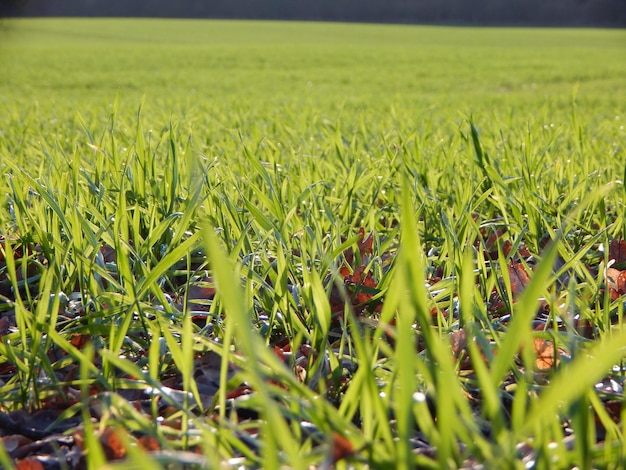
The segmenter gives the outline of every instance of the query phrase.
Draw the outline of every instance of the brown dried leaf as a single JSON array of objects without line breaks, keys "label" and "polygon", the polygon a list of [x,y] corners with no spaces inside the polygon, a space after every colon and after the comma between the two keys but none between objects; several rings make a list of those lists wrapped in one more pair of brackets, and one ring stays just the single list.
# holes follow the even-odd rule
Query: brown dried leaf
[{"label": "brown dried leaf", "polygon": [[4,316],[0,318],[0,337],[4,336],[9,333],[9,331],[12,325],[8,317]]},{"label": "brown dried leaf", "polygon": [[608,256],[609,260],[615,260],[615,266],[624,267],[623,265],[626,264],[626,241],[617,239],[610,242]]},{"label": "brown dried leaf", "polygon": [[104,244],[100,249],[100,253],[102,256],[105,263],[115,263],[116,261],[116,253],[115,248],[109,245]]},{"label": "brown dried leaf", "polygon": [[[530,280],[530,278],[524,266],[521,262],[511,262],[508,266],[508,271],[511,293],[513,300],[516,300],[521,294]],[[507,305],[496,288],[495,287],[490,296],[488,308],[490,312],[495,313],[497,312],[502,313],[508,310]],[[500,283],[504,291],[504,284],[501,278]]]},{"label": "brown dried leaf", "polygon": [[243,384],[245,385],[241,385],[230,391],[226,394],[226,398],[229,399],[234,399],[245,395],[249,395],[252,391],[251,387],[250,386]]},{"label": "brown dried leaf", "polygon": [[374,238],[373,236],[373,232],[370,232],[366,238],[365,235],[365,231],[362,226],[360,229],[360,238],[358,242],[357,242],[361,258],[362,261],[367,255],[373,254],[373,242]]},{"label": "brown dried leaf", "polygon": [[[357,241],[357,246],[362,264],[366,258],[373,253],[373,232],[370,232],[366,238],[365,235],[365,230],[362,226],[359,230],[359,238]],[[344,257],[347,265],[352,266],[354,265],[354,251],[352,247],[350,247],[343,251]],[[341,240],[343,243],[346,239],[342,236]]]},{"label": "brown dried leaf", "polygon": [[452,352],[455,358],[458,359],[464,351],[467,346],[467,336],[465,330],[460,329],[451,333],[449,338],[452,349]]},{"label": "brown dried leaf", "polygon": [[74,442],[81,450],[85,450],[85,446],[84,431],[81,429],[75,431],[72,435]]},{"label": "brown dried leaf", "polygon": [[486,250],[490,251],[495,245],[496,249],[490,252],[496,256],[498,254],[496,242],[499,241],[506,231],[505,229],[500,228],[491,231],[491,232],[487,237],[487,232],[484,228],[480,230],[483,237],[484,243]]},{"label": "brown dried leaf", "polygon": [[[453,355],[456,360],[460,360],[458,367],[462,370],[471,370],[473,367],[471,358],[468,346],[470,341],[476,344],[480,358],[485,364],[488,360],[488,356],[481,344],[477,342],[475,338],[468,339],[466,331],[462,329],[459,329],[450,334],[449,339]],[[489,355],[493,354],[491,351]]]},{"label": "brown dried leaf", "polygon": [[511,293],[514,299],[515,298],[519,297],[528,283],[530,282],[530,278],[523,264],[519,262],[515,263],[510,263],[508,266],[509,276],[511,287]]},{"label": "brown dried leaf", "polygon": [[37,458],[33,457],[27,457],[27,458],[15,461],[15,470],[45,470],[44,466]]},{"label": "brown dried leaf", "polygon": [[150,452],[159,451],[161,448],[159,441],[155,438],[151,436],[141,436],[138,440],[138,444],[146,451]]},{"label": "brown dried leaf", "polygon": [[351,456],[356,452],[351,442],[346,438],[338,433],[334,432],[332,436],[332,462],[335,463],[341,460]]},{"label": "brown dried leaf", "polygon": [[537,337],[533,339],[534,348],[536,356],[535,363],[536,370],[545,371],[554,368],[559,362],[559,353],[561,352],[555,349],[553,341]]},{"label": "brown dried leaf", "polygon": [[70,340],[70,344],[78,349],[82,350],[84,348],[91,338],[91,336],[86,334],[73,334]]},{"label": "brown dried leaf", "polygon": [[118,434],[111,428],[107,426],[100,437],[100,441],[107,460],[118,460],[123,458],[126,454],[126,449],[121,440]]},{"label": "brown dried leaf", "polygon": [[612,267],[605,270],[605,281],[613,299],[615,299],[620,296],[626,294],[626,271],[621,271]]},{"label": "brown dried leaf", "polygon": [[307,375],[307,370],[302,366],[298,364],[295,367],[295,374],[298,380],[302,383],[304,383],[306,379]]}]

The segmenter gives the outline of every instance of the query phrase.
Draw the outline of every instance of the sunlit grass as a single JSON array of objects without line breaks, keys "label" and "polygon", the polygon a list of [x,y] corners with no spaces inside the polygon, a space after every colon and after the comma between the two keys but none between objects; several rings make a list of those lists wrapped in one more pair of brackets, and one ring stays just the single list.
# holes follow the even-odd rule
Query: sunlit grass
[{"label": "sunlit grass", "polygon": [[[605,274],[610,241],[624,238],[623,88],[615,87],[626,67],[619,59],[621,31],[481,30],[343,25],[301,25],[258,23],[33,20],[15,23],[1,52],[15,76],[1,70],[0,96],[7,108],[0,120],[2,259],[0,313],[14,322],[0,340],[0,411],[35,410],[63,402],[64,417],[82,416],[82,432],[88,466],[99,468],[112,450],[103,436],[119,435],[128,466],[147,458],[140,438],[152,437],[159,446],[145,463],[259,467],[368,466],[372,468],[458,467],[480,461],[487,466],[623,467],[623,424],[604,408],[606,397],[595,386],[608,376],[621,385],[624,344],[622,297],[611,299]],[[551,341],[560,348],[553,368],[539,370],[534,340]],[[155,28],[162,32],[160,47],[141,43]],[[530,278],[522,292],[516,291],[518,264]],[[587,320],[594,334],[586,335],[573,323]],[[0,446],[0,463],[10,469],[11,457]],[[468,339],[465,349],[453,346],[462,331]],[[198,373],[208,370],[214,379],[210,387]],[[537,326],[539,308],[547,317],[540,332]],[[507,314],[492,309],[496,295]],[[575,60],[584,46],[588,62]],[[541,40],[548,46],[528,56]],[[67,37],[85,38],[79,47]]]}]

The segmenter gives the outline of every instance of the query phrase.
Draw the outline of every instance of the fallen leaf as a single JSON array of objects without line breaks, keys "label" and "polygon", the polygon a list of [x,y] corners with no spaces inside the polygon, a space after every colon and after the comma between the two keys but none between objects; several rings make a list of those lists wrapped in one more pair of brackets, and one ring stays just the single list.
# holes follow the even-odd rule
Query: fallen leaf
[{"label": "fallen leaf", "polygon": [[8,317],[0,317],[0,337],[5,336],[9,331],[12,325],[11,324]]},{"label": "fallen leaf", "polygon": [[210,308],[210,301],[214,298],[216,291],[215,285],[211,277],[205,277],[200,281],[190,284],[187,291],[187,301],[193,305],[193,310],[208,311]]},{"label": "fallen leaf", "polygon": [[553,368],[560,363],[559,355],[561,351],[555,349],[553,341],[537,337],[533,339],[534,350],[536,355],[535,360],[535,366],[538,371],[545,371]]},{"label": "fallen leaf", "polygon": [[365,257],[373,253],[373,232],[370,232],[366,238],[365,235],[365,231],[362,226],[360,229],[360,238],[357,243],[361,257],[362,262]]},{"label": "fallen leaf", "polygon": [[112,428],[106,427],[103,432],[99,439],[101,444],[107,460],[118,460],[123,458],[126,454],[126,449],[121,440],[118,434]]},{"label": "fallen leaf", "polygon": [[617,269],[611,267],[605,270],[605,281],[606,283],[612,298],[614,300],[620,296],[626,294],[626,271],[621,271]]},{"label": "fallen leaf", "polygon": [[453,356],[458,359],[464,351],[467,346],[467,336],[465,330],[460,329],[451,333],[449,337],[450,342],[452,349]]},{"label": "fallen leaf", "polygon": [[161,448],[159,441],[155,438],[151,436],[141,436],[138,440],[138,444],[146,451],[150,452],[159,451]]},{"label": "fallen leaf", "polygon": [[[491,229],[489,235],[487,232],[487,228],[484,227],[480,229],[481,236],[483,237],[483,242],[485,249],[488,253],[490,258],[494,259],[498,257],[498,246],[497,242],[499,241],[506,231],[506,229],[499,228],[495,229]],[[481,242],[478,240],[474,243],[477,245]]]},{"label": "fallen leaf", "polygon": [[[208,351],[196,356],[193,361],[193,375],[199,390],[202,395],[211,396],[215,395],[219,388],[220,384],[222,357],[217,353],[213,351]],[[233,377],[237,370],[233,363],[229,363],[227,370],[227,381]],[[175,388],[182,388],[182,383],[177,383]]]},{"label": "fallen leaf", "polygon": [[85,450],[84,433],[85,432],[81,429],[75,431],[72,435],[74,442],[80,449]]},{"label": "fallen leaf", "polygon": [[86,334],[73,334],[70,340],[70,344],[80,350],[84,348],[91,338],[91,336]]},{"label": "fallen leaf", "polygon": [[295,374],[298,379],[301,383],[304,383],[306,379],[307,375],[307,369],[302,366],[298,364],[295,367]]},{"label": "fallen leaf", "polygon": [[273,346],[272,350],[281,361],[285,362],[286,360],[286,358],[285,353],[283,349],[277,346]]},{"label": "fallen leaf", "polygon": [[[342,266],[339,271],[343,278],[343,282],[350,300],[350,302],[355,313],[361,313],[367,306],[366,304],[378,293],[377,284],[370,271],[366,272],[367,266],[363,265],[356,268],[353,273],[347,266]],[[336,285],[333,285],[330,296],[331,311],[336,314],[343,312],[344,306],[343,296],[340,292]],[[376,310],[382,309],[382,304],[376,305]]]},{"label": "fallen leaf", "polygon": [[[373,253],[373,232],[370,232],[366,238],[365,235],[365,230],[362,226],[359,230],[359,238],[357,241],[357,246],[362,264],[366,264],[367,257]],[[354,265],[354,251],[352,247],[350,247],[344,251],[344,257],[347,265],[352,266]],[[341,237],[342,242],[345,241],[345,237]]]},{"label": "fallen leaf", "polygon": [[[468,339],[466,331],[464,329],[460,329],[453,332],[449,335],[449,339],[453,356],[457,360],[461,359],[458,365],[460,370],[471,370],[473,367],[468,347],[470,339]],[[477,346],[480,358],[484,363],[488,363],[488,356],[481,344],[476,341],[476,338],[471,338],[471,341]],[[492,351],[490,345],[487,346],[490,348],[490,356],[498,351]]]},{"label": "fallen leaf", "polygon": [[615,239],[610,242],[608,256],[608,260],[614,260],[614,266],[621,268],[626,268],[626,241],[620,240]]},{"label": "fallen leaf", "polygon": [[348,287],[349,292],[351,293],[352,304],[355,309],[370,300],[374,295],[373,290],[376,288],[377,284],[372,275],[371,272],[365,272],[366,266],[361,266],[356,269],[352,275],[348,275],[344,277],[344,282]]},{"label": "fallen leaf", "polygon": [[44,466],[37,458],[33,457],[27,457],[27,458],[15,461],[15,470],[45,470]]},{"label": "fallen leaf", "polygon": [[508,268],[509,276],[511,288],[511,293],[514,299],[519,297],[528,283],[530,282],[530,278],[523,264],[519,262],[514,263],[509,263]]},{"label": "fallen leaf", "polygon": [[333,433],[332,438],[332,462],[335,463],[341,460],[351,456],[356,452],[351,442],[346,438],[338,433]]},{"label": "fallen leaf", "polygon": [[107,263],[115,263],[116,261],[116,253],[115,248],[109,245],[105,244],[99,250],[104,262]]},{"label": "fallen leaf", "polygon": [[249,386],[244,384],[245,385],[241,385],[230,391],[226,394],[226,398],[229,399],[234,399],[244,395],[248,395],[250,394],[252,390]]},{"label": "fallen leaf", "polygon": [[32,443],[33,441],[25,436],[18,434],[12,434],[14,435],[4,436],[0,439],[5,450],[10,454],[14,453],[17,449],[25,445]]}]

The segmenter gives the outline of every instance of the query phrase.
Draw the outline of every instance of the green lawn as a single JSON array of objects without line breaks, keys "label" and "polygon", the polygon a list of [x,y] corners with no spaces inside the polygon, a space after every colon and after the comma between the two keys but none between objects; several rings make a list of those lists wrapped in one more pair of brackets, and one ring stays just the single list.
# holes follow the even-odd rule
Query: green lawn
[{"label": "green lawn", "polygon": [[318,468],[452,468],[484,463],[486,468],[624,468],[624,296],[626,292],[626,172],[626,32],[621,30],[464,28],[313,23],[104,19],[4,20],[0,25],[0,376],[0,466],[47,458],[66,468],[182,465]]},{"label": "green lawn", "polygon": [[579,104],[594,110],[587,118],[596,122],[623,112],[626,38],[622,30],[489,29],[309,23],[148,20],[85,20],[48,19],[5,22],[0,49],[2,63],[0,96],[10,111],[18,104],[22,113],[38,102],[40,110],[54,108],[62,117],[77,109],[102,115],[119,90],[126,106],[133,108],[145,93],[151,114],[160,119],[172,112],[221,118],[229,123],[237,123],[233,105],[249,116],[252,110],[267,116],[266,108],[293,114],[320,114],[334,119],[341,109],[346,110],[343,120],[385,118],[393,107],[403,120],[409,118],[414,126],[426,115],[446,121],[471,112],[478,119],[497,119],[508,125],[512,112],[518,120],[509,125],[523,125],[533,118],[554,117],[556,110],[568,112],[574,88],[578,88]]}]

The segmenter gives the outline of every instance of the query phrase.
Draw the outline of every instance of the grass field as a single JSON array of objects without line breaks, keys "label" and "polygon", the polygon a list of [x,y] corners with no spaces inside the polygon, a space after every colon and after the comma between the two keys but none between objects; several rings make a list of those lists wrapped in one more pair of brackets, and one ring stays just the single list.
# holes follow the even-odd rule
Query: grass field
[{"label": "grass field", "polygon": [[0,466],[55,465],[65,468],[207,467],[426,468],[623,468],[625,464],[623,386],[626,349],[623,314],[626,291],[626,103],[626,32],[621,30],[492,29],[309,23],[103,19],[4,20],[0,25],[0,231]]}]

